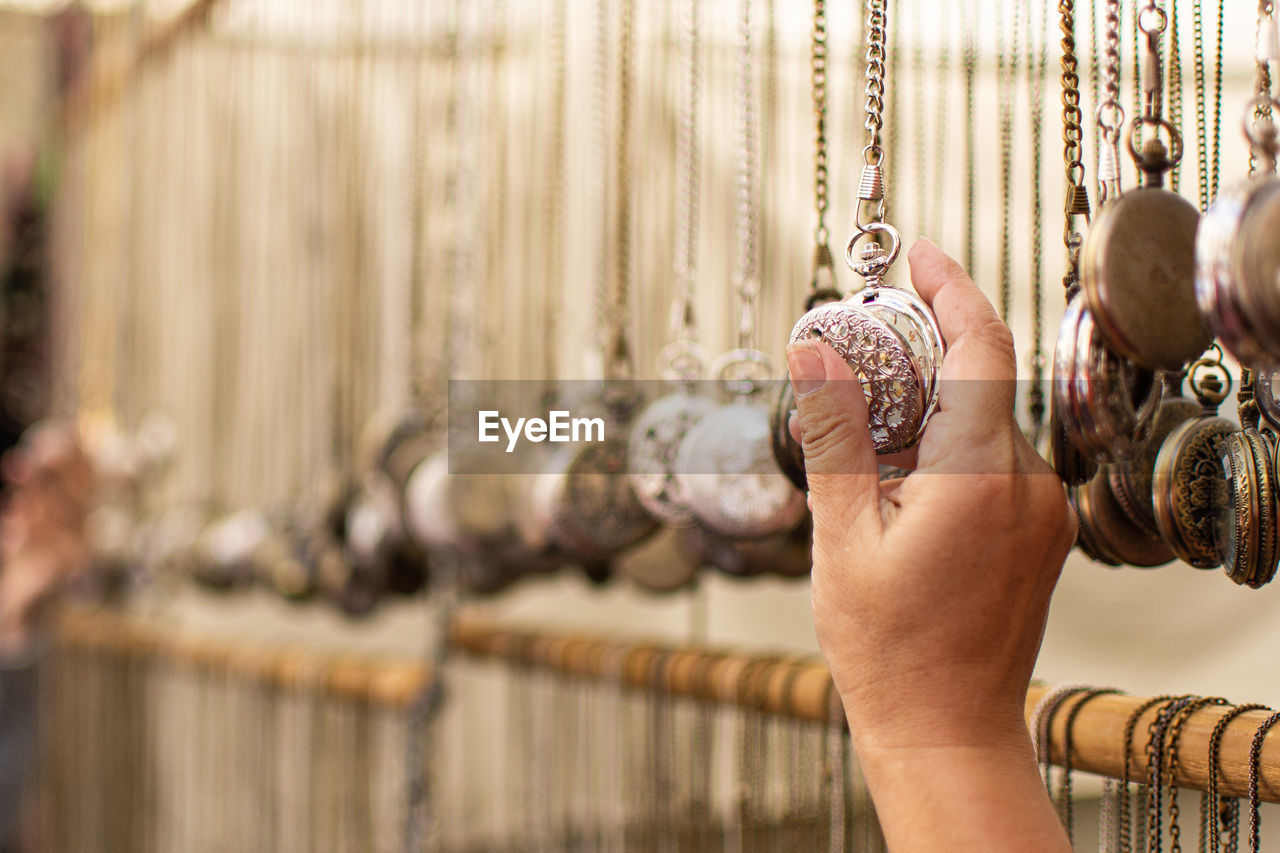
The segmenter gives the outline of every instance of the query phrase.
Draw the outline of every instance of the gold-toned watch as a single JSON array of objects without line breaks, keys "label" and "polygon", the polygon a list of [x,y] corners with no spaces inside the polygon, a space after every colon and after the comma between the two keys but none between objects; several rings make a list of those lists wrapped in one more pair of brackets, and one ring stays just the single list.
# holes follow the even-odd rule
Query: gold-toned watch
[{"label": "gold-toned watch", "polygon": [[1205,414],[1187,420],[1175,427],[1162,443],[1153,471],[1153,501],[1157,525],[1161,535],[1180,559],[1198,568],[1215,568],[1221,565],[1218,513],[1224,501],[1225,483],[1222,472],[1222,453],[1224,441],[1238,429],[1232,422],[1218,416]]}]

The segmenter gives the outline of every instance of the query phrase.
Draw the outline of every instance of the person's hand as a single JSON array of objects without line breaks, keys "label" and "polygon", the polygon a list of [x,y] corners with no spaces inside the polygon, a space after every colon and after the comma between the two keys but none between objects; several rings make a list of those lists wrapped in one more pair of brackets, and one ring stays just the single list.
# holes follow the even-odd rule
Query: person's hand
[{"label": "person's hand", "polygon": [[92,469],[70,426],[48,423],[35,426],[3,460],[3,472],[11,493],[0,517],[0,654],[18,654],[26,647],[42,607],[85,560],[84,522],[92,481]]},{"label": "person's hand", "polygon": [[[914,471],[903,479],[880,483],[863,391],[845,362],[829,346],[812,340],[788,348],[788,365],[798,404],[792,427],[803,446],[814,521],[813,608],[817,636],[845,708],[856,747],[866,767],[892,842],[895,829],[911,850],[928,848],[928,820],[894,821],[894,789],[903,782],[924,809],[932,788],[917,764],[926,757],[941,771],[929,775],[965,785],[969,775],[1001,774],[1048,805],[1036,773],[1023,714],[1025,695],[1044,629],[1050,598],[1076,531],[1061,482],[1025,438],[1014,418],[1016,363],[1012,335],[967,273],[933,244],[922,240],[909,252],[913,284],[935,312],[948,347],[941,371],[941,399],[915,454]],[[1030,835],[1006,826],[1006,835],[1026,841],[1055,825],[1034,827]],[[1009,791],[990,791],[992,801],[1008,798]],[[961,835],[951,835],[951,849],[962,849]],[[991,844],[992,838],[974,836],[974,845]],[[972,816],[984,813],[970,802]]]}]

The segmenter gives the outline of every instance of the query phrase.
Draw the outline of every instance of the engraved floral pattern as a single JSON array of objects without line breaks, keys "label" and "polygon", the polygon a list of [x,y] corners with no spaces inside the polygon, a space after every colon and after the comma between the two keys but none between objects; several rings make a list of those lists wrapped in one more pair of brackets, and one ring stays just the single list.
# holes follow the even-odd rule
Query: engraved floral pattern
[{"label": "engraved floral pattern", "polygon": [[862,385],[868,402],[870,431],[878,453],[891,453],[907,448],[916,440],[922,428],[925,413],[924,384],[911,347],[901,334],[866,308],[845,303],[829,303],[817,307],[805,314],[793,329],[790,340],[795,342],[817,337],[823,340],[845,359]]}]

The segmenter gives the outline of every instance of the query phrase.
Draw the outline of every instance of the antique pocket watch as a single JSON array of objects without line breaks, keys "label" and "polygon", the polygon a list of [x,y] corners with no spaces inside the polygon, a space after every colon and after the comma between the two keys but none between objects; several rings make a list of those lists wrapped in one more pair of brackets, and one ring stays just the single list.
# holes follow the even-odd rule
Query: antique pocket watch
[{"label": "antique pocket watch", "polygon": [[1111,351],[1105,343],[1091,313],[1078,293],[1068,304],[1056,343],[1053,368],[1054,413],[1059,419],[1064,434],[1083,453],[1101,462],[1119,461],[1131,454],[1149,435],[1162,394],[1162,383],[1156,372],[1135,365]]},{"label": "antique pocket watch", "polygon": [[1215,568],[1221,565],[1218,512],[1225,502],[1222,456],[1224,442],[1238,429],[1231,421],[1206,413],[1185,421],[1173,429],[1161,445],[1153,470],[1153,501],[1157,526],[1162,537],[1180,559],[1197,568]]},{"label": "antique pocket watch", "polygon": [[[1136,26],[1145,37],[1145,63],[1142,78],[1144,112],[1132,120],[1126,140],[1128,150],[1143,176],[1142,185],[1103,204],[1086,233],[1080,254],[1079,277],[1084,299],[1102,337],[1113,352],[1149,370],[1179,370],[1206,350],[1213,336],[1197,305],[1195,287],[1195,241],[1199,212],[1192,203],[1164,187],[1164,176],[1181,160],[1183,145],[1178,127],[1163,118],[1160,41],[1169,22],[1167,13],[1150,3],[1136,15]],[[1118,138],[1123,115],[1116,102],[1120,71],[1115,53],[1110,53],[1107,65],[1109,99],[1099,106],[1098,123],[1106,145],[1099,166],[1100,185],[1118,190]],[[1144,142],[1140,150],[1134,141],[1143,125],[1164,130],[1170,139],[1168,148],[1156,135]],[[1118,21],[1108,16],[1109,38],[1116,38]],[[1116,116],[1114,123],[1105,119],[1110,113]]]},{"label": "antique pocket watch", "polygon": [[[792,529],[802,520],[806,505],[805,496],[778,469],[772,451],[770,409],[756,398],[763,380],[750,378],[747,373],[768,374],[768,360],[758,351],[734,350],[722,357],[721,366],[716,372],[731,391],[732,401],[703,416],[686,434],[677,452],[677,477],[689,498],[689,506],[698,522],[717,534],[733,539],[765,537]],[[729,373],[736,370],[738,378],[729,378]]]},{"label": "antique pocket watch", "polygon": [[1228,436],[1222,444],[1221,462],[1225,479],[1225,493],[1219,516],[1219,557],[1227,576],[1237,584],[1257,588],[1273,580],[1280,557],[1280,536],[1277,531],[1276,465],[1276,441],[1272,434],[1248,427]]},{"label": "antique pocket watch", "polygon": [[1176,555],[1157,533],[1146,530],[1134,523],[1113,493],[1106,468],[1102,468],[1092,480],[1071,490],[1070,499],[1078,518],[1078,546],[1096,561],[1117,566],[1155,567],[1172,562]]},{"label": "antique pocket watch", "polygon": [[[852,369],[867,398],[869,428],[877,453],[886,454],[906,450],[918,441],[932,412],[936,409],[939,395],[938,375],[944,352],[943,338],[930,308],[917,295],[884,284],[883,278],[900,251],[900,237],[890,225],[874,222],[860,228],[851,240],[845,255],[852,269],[866,279],[867,287],[843,301],[818,305],[799,319],[790,336],[791,343],[817,338],[832,347]],[[856,242],[861,236],[878,232],[887,234],[891,244],[888,252],[875,240],[867,242],[855,260]]]},{"label": "antique pocket watch", "polygon": [[[1280,231],[1280,181],[1274,175],[1259,176],[1220,194],[1206,212],[1196,240],[1196,292],[1201,309],[1224,346],[1244,364],[1261,367],[1280,363],[1280,242],[1275,238]],[[1259,109],[1280,109],[1280,101],[1262,95],[1249,104],[1244,129],[1255,156],[1276,157],[1275,128],[1257,129],[1253,117]]]}]

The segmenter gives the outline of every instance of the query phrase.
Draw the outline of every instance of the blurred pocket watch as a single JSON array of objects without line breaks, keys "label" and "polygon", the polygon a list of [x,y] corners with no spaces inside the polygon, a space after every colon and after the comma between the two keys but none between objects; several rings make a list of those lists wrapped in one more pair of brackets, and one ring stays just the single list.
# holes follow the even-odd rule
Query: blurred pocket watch
[{"label": "blurred pocket watch", "polygon": [[714,372],[730,391],[732,400],[702,417],[686,434],[677,452],[676,476],[688,497],[693,516],[712,532],[733,539],[758,538],[794,529],[805,513],[805,496],[779,471],[772,450],[770,409],[756,398],[770,371],[769,359],[757,350],[735,349],[722,356]]},{"label": "blurred pocket watch", "polygon": [[688,549],[697,554],[702,562],[722,574],[736,578],[747,578],[768,574],[791,578],[808,576],[812,565],[812,521],[807,512],[800,524],[788,531],[754,539],[731,539],[717,534],[700,525],[695,525],[680,531]]},{"label": "blurred pocket watch", "polygon": [[528,478],[532,500],[531,524],[548,535],[552,544],[568,556],[584,562],[607,561],[623,550],[641,541],[657,529],[657,523],[645,510],[632,488],[628,476],[628,442],[617,435],[626,435],[634,412],[640,402],[634,395],[634,384],[624,380],[606,382],[600,399],[607,411],[607,424],[602,441],[567,447],[553,454],[544,473]]},{"label": "blurred pocket watch", "polygon": [[690,548],[682,529],[663,527],[636,546],[618,555],[613,562],[613,574],[629,580],[643,590],[655,593],[668,593],[687,588],[694,582],[701,563],[700,555]]},{"label": "blurred pocket watch", "polygon": [[675,341],[663,351],[677,389],[656,399],[641,411],[631,428],[628,444],[627,477],[641,506],[658,521],[669,526],[683,526],[693,523],[693,515],[684,486],[676,474],[676,459],[679,447],[690,429],[704,416],[716,408],[714,401],[696,393],[694,382],[701,373],[704,361],[696,344],[691,341]]},{"label": "blurred pocket watch", "polygon": [[1225,572],[1235,583],[1257,588],[1273,580],[1280,557],[1280,534],[1277,529],[1276,464],[1276,441],[1273,433],[1258,429],[1258,411],[1253,398],[1254,379],[1247,372],[1242,376],[1240,398],[1240,417],[1243,428],[1226,438],[1221,449],[1221,462],[1226,484],[1219,509],[1219,556]]},{"label": "blurred pocket watch", "polygon": [[[1273,175],[1258,176],[1220,194],[1206,212],[1196,240],[1196,292],[1200,307],[1225,348],[1245,365],[1261,367],[1280,363],[1280,239],[1280,180]],[[1280,109],[1280,102],[1263,93],[1249,103],[1243,128],[1255,157],[1274,161],[1277,153],[1277,130],[1272,119],[1260,119],[1258,115]]]},{"label": "blurred pocket watch", "polygon": [[1100,462],[1112,462],[1124,459],[1145,441],[1151,430],[1162,394],[1162,380],[1156,372],[1136,365],[1117,355],[1108,348],[1083,298],[1077,293],[1068,304],[1056,343],[1053,368],[1053,410],[1061,426],[1062,434],[1087,456]]},{"label": "blurred pocket watch", "polygon": [[1127,565],[1139,567],[1152,567],[1166,564],[1175,560],[1175,554],[1159,536],[1136,525],[1113,495],[1105,465],[1092,480],[1070,489],[1070,501],[1076,512],[1079,525],[1077,543],[1081,550],[1096,561],[1114,566]]}]

